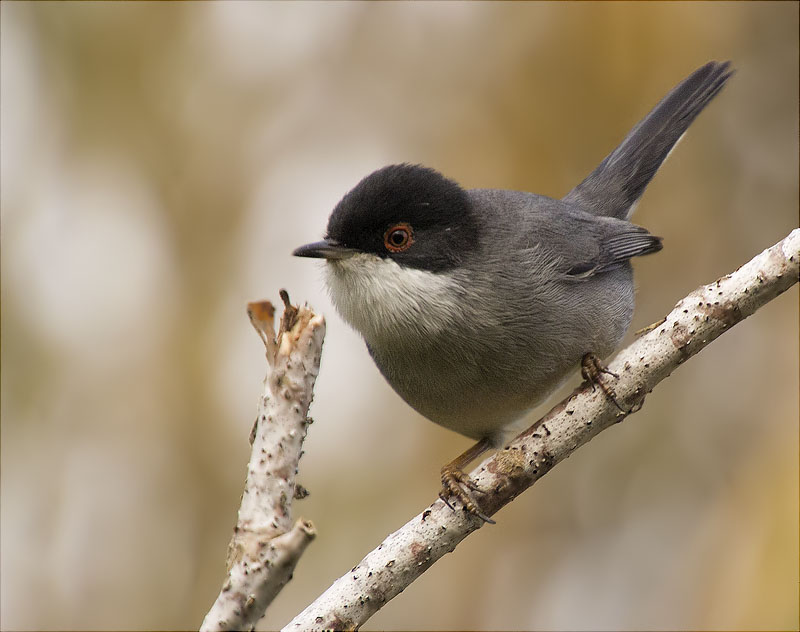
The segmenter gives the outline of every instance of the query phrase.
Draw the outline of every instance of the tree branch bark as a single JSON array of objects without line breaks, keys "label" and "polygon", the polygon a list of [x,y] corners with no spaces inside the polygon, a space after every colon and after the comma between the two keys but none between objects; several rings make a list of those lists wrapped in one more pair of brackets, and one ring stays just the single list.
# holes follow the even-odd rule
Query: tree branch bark
[{"label": "tree branch bark", "polygon": [[[800,229],[795,229],[783,240],[760,254],[734,272],[696,290],[680,301],[666,318],[618,354],[608,368],[620,377],[612,382],[617,401],[630,413],[641,409],[646,395],[675,369],[723,333],[797,282],[800,271]],[[350,571],[344,575],[285,627],[285,631],[358,628],[386,603],[401,592],[443,555],[452,551],[466,536],[485,525],[482,520],[463,511],[451,511],[441,500],[437,501],[389,536]],[[584,384],[506,447],[484,461],[471,476],[480,488],[488,491],[481,499],[481,507],[489,516],[494,514],[595,435],[627,417],[600,390]]]},{"label": "tree branch bark", "polygon": [[293,307],[287,295],[282,289],[281,294],[285,307],[276,339],[274,324],[274,307],[267,301],[248,304],[248,316],[265,345],[268,368],[258,408],[258,415],[251,436],[252,449],[244,491],[234,532],[228,549],[227,578],[215,602],[202,623],[201,631],[252,629],[275,597],[291,577],[296,564],[306,547],[315,536],[314,525],[301,519],[292,525],[292,500],[303,495],[295,480],[309,419],[307,415],[319,366],[321,350],[325,332],[324,317],[315,315],[307,306]]}]

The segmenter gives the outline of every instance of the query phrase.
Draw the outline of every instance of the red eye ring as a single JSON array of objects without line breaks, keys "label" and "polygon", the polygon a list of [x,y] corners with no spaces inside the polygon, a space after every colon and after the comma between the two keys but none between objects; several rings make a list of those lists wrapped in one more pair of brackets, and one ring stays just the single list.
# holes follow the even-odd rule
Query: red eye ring
[{"label": "red eye ring", "polygon": [[413,228],[407,223],[403,222],[390,226],[384,234],[384,246],[391,252],[396,253],[406,251],[414,243],[413,232]]}]

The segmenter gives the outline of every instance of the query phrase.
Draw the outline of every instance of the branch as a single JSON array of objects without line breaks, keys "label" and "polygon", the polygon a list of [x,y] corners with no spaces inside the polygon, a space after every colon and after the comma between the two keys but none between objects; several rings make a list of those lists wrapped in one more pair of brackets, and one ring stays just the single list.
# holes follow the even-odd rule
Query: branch
[{"label": "branch", "polygon": [[296,485],[295,477],[309,420],[307,416],[319,367],[321,349],[325,332],[324,317],[315,315],[307,306],[295,307],[290,304],[288,294],[282,289],[281,294],[285,307],[277,337],[274,328],[274,307],[267,301],[248,304],[248,316],[265,345],[268,369],[258,407],[258,415],[251,436],[252,449],[244,491],[234,532],[228,548],[227,578],[216,601],[202,622],[201,631],[252,629],[275,597],[291,577],[294,568],[306,547],[316,535],[312,523],[300,519],[292,526],[292,499],[304,496],[306,491]]},{"label": "branch", "polygon": [[[766,250],[736,271],[696,290],[680,301],[665,319],[619,354],[609,368],[620,377],[613,382],[617,401],[627,410],[635,412],[641,409],[646,394],[680,365],[726,331],[797,282],[800,271],[800,229],[796,229],[776,245]],[[452,551],[466,536],[485,525],[482,520],[463,511],[451,511],[440,499],[388,537],[349,572],[343,576],[285,627],[284,631],[358,628],[387,602],[401,592],[443,555]],[[484,461],[471,476],[480,488],[487,491],[480,506],[489,516],[494,514],[595,435],[627,417],[600,390],[584,384],[506,447]]]}]

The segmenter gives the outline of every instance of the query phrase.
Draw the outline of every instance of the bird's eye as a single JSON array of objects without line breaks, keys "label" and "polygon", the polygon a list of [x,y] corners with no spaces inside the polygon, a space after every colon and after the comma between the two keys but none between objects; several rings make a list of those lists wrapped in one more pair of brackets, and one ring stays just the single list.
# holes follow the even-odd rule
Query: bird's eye
[{"label": "bird's eye", "polygon": [[384,234],[384,244],[387,249],[392,252],[402,252],[408,249],[414,243],[412,227],[406,223],[400,223],[391,226]]}]

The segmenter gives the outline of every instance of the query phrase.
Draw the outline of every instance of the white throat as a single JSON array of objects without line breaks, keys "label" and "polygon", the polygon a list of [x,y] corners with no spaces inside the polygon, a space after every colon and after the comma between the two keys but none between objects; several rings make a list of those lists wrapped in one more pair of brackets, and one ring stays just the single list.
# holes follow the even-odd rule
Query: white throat
[{"label": "white throat", "polygon": [[326,280],[333,302],[343,318],[361,334],[369,344],[374,345],[380,341],[397,342],[403,339],[434,335],[452,322],[459,309],[456,290],[456,282],[446,273],[437,273],[404,267],[392,260],[365,253],[361,253],[347,259],[329,260],[326,265]]}]

